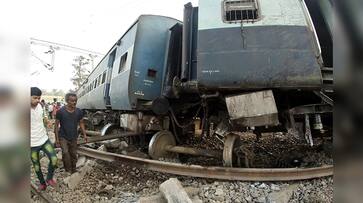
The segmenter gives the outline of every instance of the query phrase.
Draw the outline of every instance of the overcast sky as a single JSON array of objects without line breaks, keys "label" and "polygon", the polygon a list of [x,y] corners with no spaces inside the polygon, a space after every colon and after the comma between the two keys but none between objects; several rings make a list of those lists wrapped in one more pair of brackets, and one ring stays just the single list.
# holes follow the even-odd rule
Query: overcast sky
[{"label": "overcast sky", "polygon": [[[25,36],[69,45],[102,53],[106,53],[112,46],[141,14],[152,14],[169,16],[177,19],[182,20],[184,4],[191,2],[195,7],[198,3],[198,0],[105,0],[101,1],[83,0],[68,0],[56,1],[42,0],[16,1],[9,1],[0,10],[0,24],[2,28],[9,27]],[[40,61],[34,57],[29,58],[30,72],[35,74],[30,78],[31,85],[35,85],[45,89],[62,89],[66,91],[73,87],[70,79],[72,72],[72,60],[78,53],[67,52],[63,50],[56,51],[55,62],[55,69],[53,72],[46,70]],[[48,63],[52,62],[49,54],[43,54],[49,49],[46,47],[31,45],[31,49],[38,58]]]}]

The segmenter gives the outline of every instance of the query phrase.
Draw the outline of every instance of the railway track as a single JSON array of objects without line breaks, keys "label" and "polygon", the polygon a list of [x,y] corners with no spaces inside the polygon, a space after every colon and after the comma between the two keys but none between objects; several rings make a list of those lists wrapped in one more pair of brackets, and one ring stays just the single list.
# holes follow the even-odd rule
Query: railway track
[{"label": "railway track", "polygon": [[50,196],[43,192],[38,190],[36,185],[32,182],[31,183],[31,193],[32,193],[40,197],[41,200],[46,203],[56,203]]},{"label": "railway track", "polygon": [[281,181],[304,180],[329,176],[333,176],[333,165],[329,165],[313,168],[242,168],[220,167],[206,167],[198,165],[188,165],[152,160],[112,153],[95,150],[81,146],[77,149],[79,154],[98,159],[111,162],[118,161],[129,164],[136,167],[169,174],[215,179],[228,180],[253,181]]}]

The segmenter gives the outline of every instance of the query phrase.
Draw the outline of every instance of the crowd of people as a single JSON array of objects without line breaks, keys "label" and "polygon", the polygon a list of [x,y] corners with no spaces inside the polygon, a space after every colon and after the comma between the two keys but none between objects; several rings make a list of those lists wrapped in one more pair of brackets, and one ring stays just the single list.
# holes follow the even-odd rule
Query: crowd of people
[{"label": "crowd of people", "polygon": [[[42,91],[37,87],[31,87],[31,131],[30,135],[31,159],[35,173],[39,181],[38,190],[46,190],[47,186],[51,186],[55,187],[57,183],[53,176],[56,170],[58,162],[54,147],[60,147],[62,151],[62,156],[63,166],[66,172],[71,174],[76,173],[77,153],[78,127],[79,126],[84,139],[87,143],[87,139],[83,117],[83,113],[80,109],[76,107],[77,101],[77,95],[73,93],[67,93],[65,96],[66,105],[63,105],[54,98],[53,103],[47,103],[41,99]],[[45,180],[42,172],[39,157],[40,151],[43,151],[49,159],[48,172]],[[48,135],[47,127],[54,127],[55,143],[52,143]]]},{"label": "crowd of people", "polygon": [[40,103],[43,108],[44,112],[47,113],[48,118],[51,119],[55,118],[55,116],[57,112],[60,108],[64,106],[64,104],[60,102],[58,102],[56,98],[54,98],[52,103],[50,102],[46,103],[44,99],[42,99]]}]

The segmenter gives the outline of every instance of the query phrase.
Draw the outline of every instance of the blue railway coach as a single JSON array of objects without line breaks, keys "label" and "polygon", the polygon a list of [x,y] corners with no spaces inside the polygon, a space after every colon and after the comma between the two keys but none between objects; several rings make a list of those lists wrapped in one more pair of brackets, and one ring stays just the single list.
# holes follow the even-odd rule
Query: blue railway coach
[{"label": "blue railway coach", "polygon": [[79,100],[77,105],[83,109],[101,109],[130,110],[135,109],[142,102],[151,101],[161,95],[161,88],[164,71],[164,58],[166,50],[167,35],[169,28],[180,21],[168,17],[149,15],[142,15],[137,20],[115,44],[92,72],[86,81],[78,91]]},{"label": "blue railway coach", "polygon": [[[128,141],[136,145],[153,159],[166,158],[177,158],[179,153],[220,158],[222,154],[224,166],[233,167],[238,165],[251,166],[244,154],[236,151],[241,145],[239,132],[249,131],[259,138],[263,133],[282,132],[301,136],[310,146],[314,145],[314,136],[332,135],[333,88],[333,77],[331,23],[329,15],[332,11],[331,1],[325,0],[199,0],[199,7],[193,7],[190,3],[185,5],[183,23],[168,17],[149,15],[142,15],[113,46],[77,92],[79,97],[78,107],[87,111],[89,129],[101,131],[89,133],[104,135],[111,131],[118,133],[122,131],[134,132]],[[180,147],[175,145],[187,146],[192,135],[205,140],[217,138],[222,141],[223,154],[196,148]]]}]

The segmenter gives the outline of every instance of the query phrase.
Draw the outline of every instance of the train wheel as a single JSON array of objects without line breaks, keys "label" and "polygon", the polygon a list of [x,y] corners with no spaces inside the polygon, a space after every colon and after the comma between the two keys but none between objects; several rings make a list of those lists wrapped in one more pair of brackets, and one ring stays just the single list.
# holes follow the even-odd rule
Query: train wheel
[{"label": "train wheel", "polygon": [[177,154],[170,152],[166,151],[166,146],[174,146],[177,144],[173,135],[170,131],[160,131],[153,135],[153,136],[149,143],[148,152],[150,157],[157,160],[161,158],[177,158],[178,156]]},{"label": "train wheel", "polygon": [[226,167],[232,167],[241,166],[240,158],[237,156],[236,151],[237,150],[238,150],[241,145],[241,142],[239,136],[234,134],[228,134],[226,138],[224,143],[223,156],[223,165]]}]

